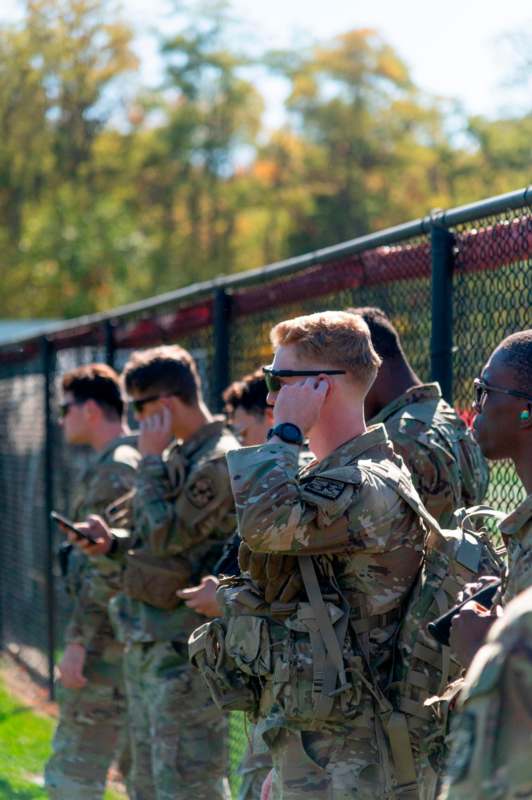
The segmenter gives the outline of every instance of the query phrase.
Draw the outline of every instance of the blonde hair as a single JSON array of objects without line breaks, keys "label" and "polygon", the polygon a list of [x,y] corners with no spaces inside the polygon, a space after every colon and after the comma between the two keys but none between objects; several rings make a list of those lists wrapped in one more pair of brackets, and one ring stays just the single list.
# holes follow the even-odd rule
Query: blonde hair
[{"label": "blonde hair", "polygon": [[300,354],[336,368],[343,369],[365,388],[369,388],[375,379],[381,360],[373,346],[368,326],[360,315],[339,311],[324,311],[287,320],[278,324],[271,330],[270,337],[274,348],[287,345],[294,345]]}]

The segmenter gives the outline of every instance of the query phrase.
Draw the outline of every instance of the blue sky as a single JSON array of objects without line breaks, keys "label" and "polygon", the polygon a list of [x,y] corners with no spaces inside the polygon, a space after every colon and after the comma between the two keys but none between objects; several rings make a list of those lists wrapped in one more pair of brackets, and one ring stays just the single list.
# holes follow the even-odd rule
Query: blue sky
[{"label": "blue sky", "polygon": [[[234,13],[247,21],[251,35],[268,47],[283,47],[312,38],[325,39],[355,27],[375,27],[409,65],[414,82],[429,93],[460,99],[468,112],[494,116],[506,111],[521,110],[531,103],[525,89],[511,92],[502,85],[512,66],[512,48],[500,44],[500,37],[513,31],[532,30],[532,0],[512,0],[504,4],[497,0],[448,0],[443,4],[430,3],[425,0],[365,0],[239,0],[233,0]],[[157,83],[160,73],[155,37],[150,33],[150,28],[169,29],[171,25],[171,0],[121,0],[124,14],[137,31],[136,48],[142,62],[140,80],[150,83]],[[267,103],[267,124],[276,125],[282,118],[282,101],[286,87],[279,81],[259,75],[258,82]],[[17,0],[2,0],[0,20],[12,19],[16,15]]]}]

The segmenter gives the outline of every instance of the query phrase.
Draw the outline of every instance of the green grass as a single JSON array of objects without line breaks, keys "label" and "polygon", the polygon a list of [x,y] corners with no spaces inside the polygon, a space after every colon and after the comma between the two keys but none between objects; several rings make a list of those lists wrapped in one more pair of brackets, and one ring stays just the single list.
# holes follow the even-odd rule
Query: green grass
[{"label": "green grass", "polygon": [[[47,796],[43,788],[39,785],[45,763],[51,751],[51,741],[55,724],[52,719],[35,714],[21,702],[9,695],[0,679],[0,800],[45,800]],[[106,800],[124,800],[117,792],[108,791],[105,796]]]}]

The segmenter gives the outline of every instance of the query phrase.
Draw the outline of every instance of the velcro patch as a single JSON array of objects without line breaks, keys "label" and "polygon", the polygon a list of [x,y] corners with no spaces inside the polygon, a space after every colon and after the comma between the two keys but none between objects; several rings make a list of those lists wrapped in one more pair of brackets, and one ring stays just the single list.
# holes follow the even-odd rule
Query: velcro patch
[{"label": "velcro patch", "polygon": [[335,480],[322,477],[315,477],[307,482],[305,481],[302,485],[304,490],[325,498],[332,500],[336,500],[341,495],[347,485],[340,481]]},{"label": "velcro patch", "polygon": [[205,476],[201,476],[188,487],[187,488],[186,492],[188,500],[197,508],[202,509],[209,505],[212,502],[216,495],[214,483],[210,477]]}]

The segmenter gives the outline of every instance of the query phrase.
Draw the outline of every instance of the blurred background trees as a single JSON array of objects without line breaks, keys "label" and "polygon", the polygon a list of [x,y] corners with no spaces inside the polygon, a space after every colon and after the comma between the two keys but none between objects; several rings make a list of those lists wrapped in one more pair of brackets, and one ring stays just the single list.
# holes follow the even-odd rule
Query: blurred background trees
[{"label": "blurred background trees", "polygon": [[[266,52],[259,57],[246,53],[229,5],[219,0],[179,5],[179,29],[159,34],[165,76],[157,90],[140,88],[132,96],[130,77],[138,67],[132,48],[133,32],[106,0],[26,0],[22,22],[0,29],[0,243],[2,278],[0,317],[69,317],[106,308],[220,274],[245,269],[415,218],[434,208],[448,207],[517,188],[530,181],[531,108],[503,119],[470,118],[452,101],[425,96],[414,84],[401,57],[374,30],[355,30],[299,51]],[[284,123],[272,131],[263,124],[264,101],[252,80],[256,68],[282,76],[289,86]],[[529,59],[529,49],[521,47],[523,60]]]}]

